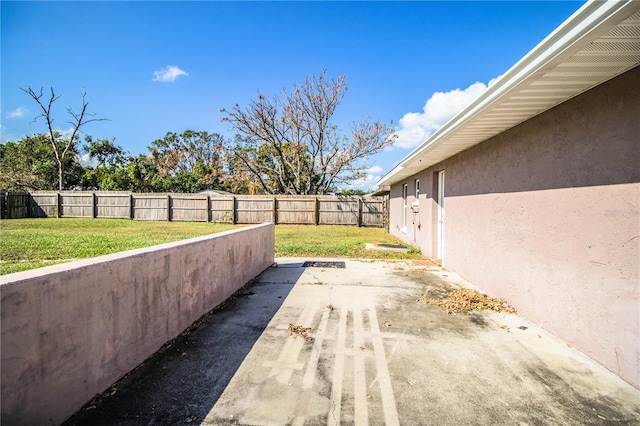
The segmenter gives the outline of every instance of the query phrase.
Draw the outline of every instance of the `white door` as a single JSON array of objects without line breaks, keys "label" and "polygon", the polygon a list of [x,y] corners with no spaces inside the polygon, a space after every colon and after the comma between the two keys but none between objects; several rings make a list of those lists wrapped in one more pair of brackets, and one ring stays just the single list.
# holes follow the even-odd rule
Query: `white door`
[{"label": "white door", "polygon": [[445,227],[445,212],[444,199],[445,171],[438,171],[438,247],[437,254],[439,259],[443,260],[444,256],[444,245],[445,237],[444,239]]}]

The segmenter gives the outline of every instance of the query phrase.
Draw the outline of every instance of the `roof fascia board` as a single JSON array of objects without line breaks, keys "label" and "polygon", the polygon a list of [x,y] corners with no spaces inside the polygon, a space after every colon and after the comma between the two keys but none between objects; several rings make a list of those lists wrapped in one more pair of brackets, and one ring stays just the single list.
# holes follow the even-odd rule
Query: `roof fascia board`
[{"label": "roof fascia board", "polygon": [[592,0],[586,3],[513,66],[480,96],[431,135],[419,146],[410,153],[390,172],[379,181],[378,185],[389,185],[398,181],[393,178],[417,159],[418,156],[431,149],[447,136],[464,125],[492,104],[520,85],[534,74],[541,71],[550,66],[554,59],[566,52],[579,41],[594,31],[600,28],[607,19],[633,3],[633,0],[616,0],[602,1]]}]

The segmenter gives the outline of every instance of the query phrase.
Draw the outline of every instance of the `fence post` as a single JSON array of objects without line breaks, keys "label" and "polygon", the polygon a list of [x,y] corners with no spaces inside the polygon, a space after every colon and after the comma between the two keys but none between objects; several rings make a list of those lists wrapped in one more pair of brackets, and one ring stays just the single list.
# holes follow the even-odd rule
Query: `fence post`
[{"label": "fence post", "polygon": [[207,222],[211,222],[212,221],[211,208],[211,198],[208,194],[206,197],[206,204],[207,214],[206,212],[207,218]]},{"label": "fence post", "polygon": [[382,217],[383,226],[386,231],[389,232],[390,226],[389,228],[390,223],[389,218],[389,205],[390,195],[384,197],[382,207],[383,216]]},{"label": "fence post", "polygon": [[134,200],[133,193],[130,193],[129,196],[129,217],[132,221],[133,220],[135,216],[134,211]]},{"label": "fence post", "polygon": [[232,196],[232,217],[233,215],[232,221],[234,225],[237,224],[237,200],[235,196]]},{"label": "fence post", "polygon": [[277,203],[276,196],[273,197],[272,212],[272,220],[274,224],[277,224]]},{"label": "fence post", "polygon": [[315,196],[314,199],[314,223],[317,227],[319,224],[319,200],[317,196]]},{"label": "fence post", "polygon": [[59,218],[61,217],[61,196],[59,192],[56,192],[56,217]]},{"label": "fence post", "polygon": [[92,218],[94,218],[94,220],[97,216],[97,197],[94,191],[92,194]]},{"label": "fence post", "polygon": [[362,227],[363,206],[363,202],[362,197],[359,197],[358,200],[358,227]]},{"label": "fence post", "polygon": [[169,194],[167,194],[167,221],[171,222],[171,195]]}]

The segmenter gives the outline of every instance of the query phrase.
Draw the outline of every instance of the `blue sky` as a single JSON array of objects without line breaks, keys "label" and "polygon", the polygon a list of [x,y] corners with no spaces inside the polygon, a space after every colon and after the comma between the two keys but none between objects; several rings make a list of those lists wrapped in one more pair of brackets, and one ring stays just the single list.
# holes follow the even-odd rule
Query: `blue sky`
[{"label": "blue sky", "polygon": [[220,108],[247,104],[259,91],[270,97],[326,67],[330,76],[347,74],[349,90],[334,120],[347,131],[350,122],[365,117],[393,123],[401,136],[396,147],[370,158],[370,177],[357,185],[367,189],[433,131],[485,89],[487,84],[512,66],[585,2],[581,1],[419,2],[170,2],[121,1],[91,2],[13,2],[1,1],[1,136],[3,142],[46,131],[42,121],[31,122],[38,114],[37,105],[19,88],[29,86],[37,89],[53,87],[61,96],[54,114],[56,127],[68,129],[66,107],[78,110],[84,88],[90,111],[111,121],[89,123],[84,129],[85,134],[113,140],[134,155],[147,152],[147,146],[170,131],[179,133],[187,129],[221,133],[231,139],[233,132],[221,119]]}]

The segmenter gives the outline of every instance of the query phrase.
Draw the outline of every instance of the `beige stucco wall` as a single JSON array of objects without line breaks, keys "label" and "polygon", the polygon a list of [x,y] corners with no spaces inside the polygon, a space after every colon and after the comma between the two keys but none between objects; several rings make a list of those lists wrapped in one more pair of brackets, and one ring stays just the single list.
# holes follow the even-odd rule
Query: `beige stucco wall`
[{"label": "beige stucco wall", "polygon": [[404,234],[396,226],[401,220],[401,183],[392,188],[391,232],[409,243],[414,241],[430,257],[436,253],[434,172],[445,169],[445,245],[444,266],[459,273],[489,293],[505,298],[523,314],[601,363],[636,387],[640,386],[640,163],[640,68],[636,68],[522,124],[421,173],[418,178],[428,180],[431,190],[424,200],[429,207],[421,216],[423,227],[414,236],[411,227]]},{"label": "beige stucco wall", "polygon": [[274,224],[263,224],[208,236],[3,276],[0,287],[1,307],[1,423],[30,425],[59,424],[92,398],[142,362],[204,314],[219,304],[274,262]]}]

